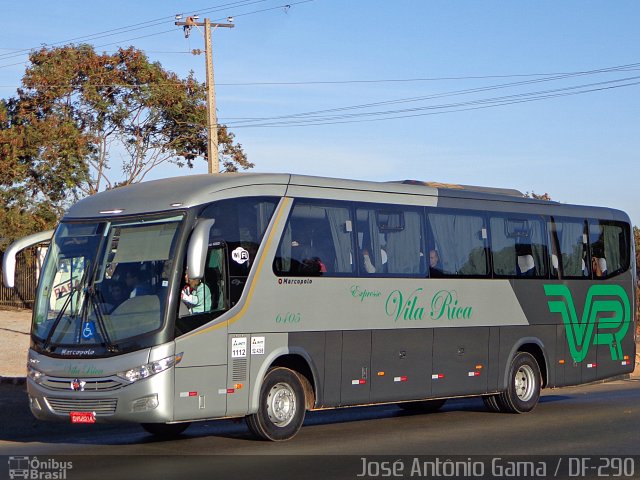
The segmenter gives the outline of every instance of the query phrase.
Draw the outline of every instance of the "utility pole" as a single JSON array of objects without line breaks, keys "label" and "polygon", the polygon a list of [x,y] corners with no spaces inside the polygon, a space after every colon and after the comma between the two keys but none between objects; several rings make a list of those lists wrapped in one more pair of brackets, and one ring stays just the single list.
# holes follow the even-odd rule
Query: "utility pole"
[{"label": "utility pole", "polygon": [[[215,92],[214,73],[212,50],[211,30],[219,27],[230,28],[234,28],[234,23],[211,23],[207,17],[204,22],[198,22],[199,16],[187,16],[184,22],[180,21],[176,21],[174,25],[183,26],[185,34],[185,39],[189,37],[190,31],[193,26],[200,27],[204,27],[206,62],[207,113],[207,122],[208,144],[207,152],[208,158],[208,174],[219,173],[218,144],[218,131]],[[180,20],[182,16],[176,14],[176,20]],[[228,17],[229,22],[233,21],[233,17]]]}]

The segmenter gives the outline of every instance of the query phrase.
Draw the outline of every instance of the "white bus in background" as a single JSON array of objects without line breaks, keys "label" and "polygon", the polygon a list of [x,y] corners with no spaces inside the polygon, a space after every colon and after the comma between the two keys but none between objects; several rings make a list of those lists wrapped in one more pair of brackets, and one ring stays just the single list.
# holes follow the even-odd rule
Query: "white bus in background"
[{"label": "white bus in background", "polygon": [[[634,251],[628,215],[614,209],[568,205],[525,198],[514,190],[423,183],[414,181],[379,183],[279,174],[243,174],[215,176],[203,175],[147,182],[93,195],[70,208],[53,235],[36,297],[28,362],[28,388],[31,410],[38,419],[71,422],[137,422],[155,434],[179,434],[193,421],[244,416],[252,433],[268,440],[286,440],[299,432],[307,410],[393,402],[404,408],[434,410],[451,397],[481,396],[490,410],[522,413],[534,409],[542,388],[579,384],[631,372],[634,367],[635,298]],[[5,283],[11,283],[16,249],[47,237],[46,233],[18,243],[5,255]]]}]

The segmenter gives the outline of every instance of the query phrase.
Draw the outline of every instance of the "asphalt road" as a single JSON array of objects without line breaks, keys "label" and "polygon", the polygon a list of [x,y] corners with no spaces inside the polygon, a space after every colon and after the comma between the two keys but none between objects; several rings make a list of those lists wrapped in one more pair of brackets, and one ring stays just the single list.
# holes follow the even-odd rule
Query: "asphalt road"
[{"label": "asphalt road", "polygon": [[[78,425],[41,423],[32,418],[28,410],[24,386],[0,385],[0,455],[88,455],[93,465],[109,465],[109,471],[119,471],[119,477],[97,467],[92,478],[130,478],[122,473],[141,469],[150,476],[144,477],[136,474],[136,478],[167,478],[172,464],[181,477],[205,459],[208,471],[217,464],[220,472],[235,472],[234,478],[270,478],[274,472],[280,472],[279,477],[296,476],[299,469],[302,476],[309,478],[308,472],[323,472],[321,478],[339,478],[338,470],[344,462],[350,462],[350,473],[343,478],[355,478],[363,456],[462,455],[524,455],[640,455],[640,380],[632,379],[599,384],[545,391],[540,403],[533,412],[521,415],[490,413],[479,399],[450,400],[439,412],[427,414],[408,413],[393,405],[344,409],[309,413],[304,427],[296,437],[288,442],[274,443],[254,440],[243,422],[227,420],[194,424],[179,438],[169,441],[156,440],[135,425]],[[137,467],[132,467],[125,459],[137,458]],[[214,463],[224,457],[226,465]],[[640,459],[636,467],[640,479]]]}]

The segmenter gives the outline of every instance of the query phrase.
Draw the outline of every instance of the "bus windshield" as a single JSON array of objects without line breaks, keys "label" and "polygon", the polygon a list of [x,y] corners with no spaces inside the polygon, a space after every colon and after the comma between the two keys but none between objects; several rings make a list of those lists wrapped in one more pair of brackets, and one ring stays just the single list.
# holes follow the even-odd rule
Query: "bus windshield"
[{"label": "bus windshield", "polygon": [[58,347],[103,347],[109,352],[117,352],[123,341],[156,331],[163,326],[164,302],[167,296],[175,239],[182,216],[168,218],[125,222],[75,223],[63,223],[58,227],[52,241],[39,288],[33,320],[32,333],[35,340],[42,342],[42,348],[52,352]]}]

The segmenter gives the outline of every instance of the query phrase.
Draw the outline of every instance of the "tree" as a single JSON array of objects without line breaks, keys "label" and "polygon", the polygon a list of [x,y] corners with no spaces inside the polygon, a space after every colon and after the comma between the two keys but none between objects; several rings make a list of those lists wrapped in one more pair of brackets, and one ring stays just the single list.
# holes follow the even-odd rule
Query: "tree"
[{"label": "tree", "polygon": [[[81,196],[141,181],[153,168],[170,163],[183,167],[193,167],[198,158],[206,160],[207,143],[205,87],[190,74],[183,79],[148,59],[144,53],[134,48],[120,49],[115,54],[97,53],[90,45],[69,45],[32,52],[17,97],[0,102],[0,201],[5,210],[15,208],[15,220],[29,230],[54,222],[63,208]],[[252,168],[240,144],[234,143],[234,134],[221,125],[218,130],[219,154],[225,172]],[[38,224],[27,227],[26,214],[36,215]],[[10,236],[5,229],[4,221],[0,221],[0,237]]]},{"label": "tree", "polygon": [[536,199],[541,200],[551,201],[552,200],[551,196],[547,193],[541,194],[536,194],[536,193],[532,191],[530,192],[525,192],[524,197]]},{"label": "tree", "polygon": [[[144,53],[134,48],[120,49],[114,54],[97,54],[90,45],[70,46],[50,49],[44,48],[30,55],[31,66],[26,71],[19,94],[20,101],[35,115],[72,123],[90,146],[90,154],[85,157],[91,173],[88,181],[81,187],[84,193],[93,194],[103,188],[140,181],[154,168],[164,163],[192,167],[197,158],[206,158],[207,136],[205,87],[190,74],[184,79],[163,69],[160,64],[150,62]],[[218,137],[225,171],[235,171],[252,167],[239,144],[234,144],[234,136],[222,125]],[[122,165],[123,178],[118,178],[108,171],[112,169],[111,153],[118,145],[126,152]]]}]

